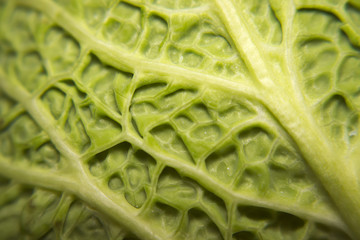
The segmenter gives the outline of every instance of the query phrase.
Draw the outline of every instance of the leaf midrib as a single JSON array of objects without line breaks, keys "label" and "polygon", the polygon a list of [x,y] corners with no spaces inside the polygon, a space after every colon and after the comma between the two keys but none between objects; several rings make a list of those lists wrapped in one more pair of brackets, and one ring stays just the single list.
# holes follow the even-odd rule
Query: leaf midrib
[{"label": "leaf midrib", "polygon": [[[288,68],[284,72],[284,76],[279,77],[280,83],[273,73],[270,66],[261,57],[259,48],[249,32],[245,22],[242,18],[241,14],[236,14],[234,7],[230,0],[216,0],[219,6],[222,10],[222,17],[227,25],[228,30],[233,37],[240,54],[244,57],[249,69],[253,70],[253,74],[260,84],[266,88],[264,92],[268,96],[265,102],[266,104],[279,122],[294,140],[307,163],[308,163],[321,183],[325,188],[336,205],[345,222],[348,224],[352,237],[360,237],[360,231],[358,227],[358,223],[360,218],[360,196],[359,185],[355,171],[352,164],[355,159],[351,159],[350,162],[342,157],[342,152],[337,149],[325,135],[321,128],[317,124],[304,102],[296,77],[293,66],[287,62]],[[285,60],[287,61],[292,48],[289,48],[289,41],[286,42],[287,49]],[[236,36],[240,31],[243,36],[241,42]],[[342,175],[339,174],[340,169],[346,173]],[[243,50],[241,43],[246,43]],[[290,82],[286,84],[286,80]]]}]

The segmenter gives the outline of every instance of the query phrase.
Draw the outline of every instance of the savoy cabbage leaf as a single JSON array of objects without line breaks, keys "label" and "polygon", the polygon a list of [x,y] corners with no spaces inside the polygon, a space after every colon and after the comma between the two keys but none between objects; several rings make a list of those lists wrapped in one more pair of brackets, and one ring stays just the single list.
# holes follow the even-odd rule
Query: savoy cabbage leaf
[{"label": "savoy cabbage leaf", "polygon": [[360,94],[360,0],[35,0],[0,0],[0,239],[206,239],[273,240],[360,239],[360,149],[359,126]]}]

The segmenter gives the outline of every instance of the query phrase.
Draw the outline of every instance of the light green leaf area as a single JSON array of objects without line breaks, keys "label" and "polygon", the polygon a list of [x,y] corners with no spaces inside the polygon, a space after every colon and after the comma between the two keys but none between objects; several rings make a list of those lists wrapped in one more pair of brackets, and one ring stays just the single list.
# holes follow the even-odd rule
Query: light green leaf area
[{"label": "light green leaf area", "polygon": [[356,0],[254,0],[83,0],[0,0],[0,239],[175,239],[302,240],[359,239],[360,205],[360,149],[359,130],[360,86],[360,2]]}]

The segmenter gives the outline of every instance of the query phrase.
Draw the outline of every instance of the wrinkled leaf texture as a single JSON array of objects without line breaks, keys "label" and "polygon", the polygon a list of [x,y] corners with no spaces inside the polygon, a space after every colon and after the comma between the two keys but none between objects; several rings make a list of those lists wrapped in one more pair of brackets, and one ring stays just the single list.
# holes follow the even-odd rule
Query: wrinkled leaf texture
[{"label": "wrinkled leaf texture", "polygon": [[274,240],[359,239],[360,204],[359,165],[360,146],[359,133],[360,85],[360,0],[100,0],[0,0],[0,239],[205,239]]}]

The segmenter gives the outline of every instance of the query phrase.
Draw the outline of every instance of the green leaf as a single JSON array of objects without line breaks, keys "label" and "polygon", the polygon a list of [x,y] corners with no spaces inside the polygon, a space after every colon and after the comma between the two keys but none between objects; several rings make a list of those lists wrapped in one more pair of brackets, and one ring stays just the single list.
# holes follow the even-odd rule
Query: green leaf
[{"label": "green leaf", "polygon": [[358,239],[360,216],[360,139],[359,135],[360,89],[360,3],[356,0],[291,0],[125,0],[82,1],[34,0],[0,0],[0,231],[3,239],[262,239],[270,240],[285,239]]}]

